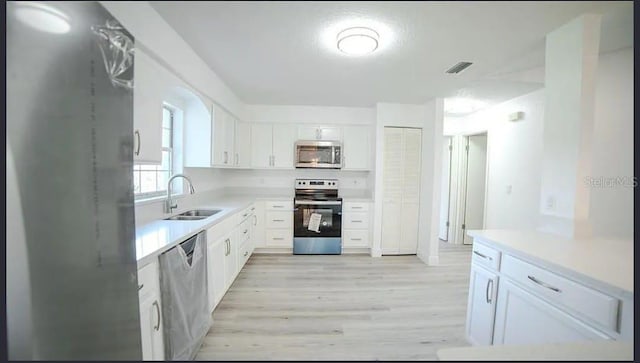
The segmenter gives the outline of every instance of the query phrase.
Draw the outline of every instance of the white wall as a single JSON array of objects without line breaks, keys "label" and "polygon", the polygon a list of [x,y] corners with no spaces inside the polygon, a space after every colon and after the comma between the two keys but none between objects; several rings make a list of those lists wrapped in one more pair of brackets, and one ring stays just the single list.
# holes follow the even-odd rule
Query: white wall
[{"label": "white wall", "polygon": [[375,124],[375,108],[349,107],[306,106],[274,105],[246,105],[245,110],[245,120],[249,122],[267,122],[300,123],[313,123],[318,125],[333,124]]},{"label": "white wall", "polygon": [[[488,130],[488,170],[486,212],[486,229],[516,229],[535,230],[539,223],[539,212],[542,162],[545,89],[541,89],[478,112],[463,118],[445,118],[445,130],[457,134],[471,134]],[[592,175],[597,178],[602,177],[633,176],[633,48],[629,48],[600,55],[597,73],[593,146]],[[633,237],[633,189],[622,186],[610,188],[592,188],[590,211],[594,236]],[[507,121],[508,113],[524,111],[524,119],[514,122]],[[511,194],[506,192],[511,185]]]},{"label": "white wall", "polygon": [[[633,75],[634,61],[633,48],[629,48],[603,55],[600,60],[596,83],[595,118],[593,148],[592,177],[632,177],[634,169],[634,113],[634,79]],[[594,235],[633,238],[634,215],[633,200],[633,189],[628,186],[617,185],[609,188],[592,188],[590,210]]]}]

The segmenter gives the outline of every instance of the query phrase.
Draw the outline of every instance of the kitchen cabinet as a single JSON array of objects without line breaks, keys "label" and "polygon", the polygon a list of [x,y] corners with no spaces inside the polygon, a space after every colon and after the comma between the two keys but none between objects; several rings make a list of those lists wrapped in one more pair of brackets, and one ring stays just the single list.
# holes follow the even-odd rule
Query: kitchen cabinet
[{"label": "kitchen cabinet", "polygon": [[365,248],[370,247],[370,219],[371,221],[370,212],[371,208],[370,203],[356,202],[345,202],[343,204],[342,229],[343,248]]},{"label": "kitchen cabinet", "polygon": [[265,247],[286,248],[293,248],[293,201],[289,199],[287,200],[277,200],[265,201]]},{"label": "kitchen cabinet", "polygon": [[134,80],[133,103],[134,126],[133,151],[134,162],[142,164],[160,164],[162,160],[162,111],[163,103],[161,91],[163,89],[157,76],[164,71],[151,57],[139,48],[136,51],[134,66]]},{"label": "kitchen cabinet", "polygon": [[235,144],[234,166],[240,168],[247,168],[251,166],[251,125],[248,123],[237,121],[235,123],[235,139],[234,146]]},{"label": "kitchen cabinet", "polygon": [[475,345],[491,345],[493,340],[494,322],[496,305],[497,283],[498,278],[497,274],[472,263],[470,278],[467,312],[469,312],[467,316],[466,330],[467,338]]},{"label": "kitchen cabinet", "polygon": [[159,282],[159,271],[158,262],[156,261],[145,266],[138,270],[138,290],[140,305],[140,323],[143,360],[164,360],[164,354],[162,311]]},{"label": "kitchen cabinet", "polygon": [[208,229],[207,234],[208,247],[207,250],[207,267],[208,277],[207,275],[208,293],[209,311],[212,313],[215,307],[223,297],[226,290],[225,265],[226,250],[227,246],[224,238],[215,240],[209,236],[213,236],[213,229]]},{"label": "kitchen cabinet", "polygon": [[231,167],[235,166],[235,151],[234,147],[235,135],[235,120],[230,114],[218,106],[214,104],[212,115],[213,113],[212,134],[213,143],[212,152],[212,165],[216,166]]},{"label": "kitchen cabinet", "polygon": [[224,274],[225,282],[225,292],[230,287],[238,273],[238,247],[237,232],[234,228],[234,231],[229,234],[224,238],[225,248],[225,255],[224,264],[225,270]]},{"label": "kitchen cabinet", "polygon": [[345,126],[343,129],[343,148],[342,152],[343,158],[343,163],[342,170],[371,170],[371,157],[373,154],[371,146],[371,128],[368,126]]},{"label": "kitchen cabinet", "polygon": [[399,254],[416,254],[417,250],[419,214],[421,159],[421,129],[409,128],[385,127],[384,134],[383,161],[382,255]]},{"label": "kitchen cabinet", "polygon": [[342,131],[340,127],[328,127],[310,126],[304,125],[298,127],[298,132],[297,139],[302,140],[321,140],[342,141]]},{"label": "kitchen cabinet", "polygon": [[290,169],[294,169],[294,158],[295,128],[289,124],[275,124],[253,123],[251,126],[250,135],[251,143],[250,147],[251,151],[251,167],[256,168],[267,168]]},{"label": "kitchen cabinet", "polygon": [[258,248],[265,247],[265,215],[264,211],[265,207],[265,203],[262,201],[256,201],[254,204],[255,209],[253,219],[254,217],[254,224],[252,232],[252,237],[254,248]]},{"label": "kitchen cabinet", "polygon": [[594,328],[589,326],[565,312],[548,303],[505,279],[500,279],[495,325],[494,344],[535,344],[571,342],[589,340],[610,340],[610,337]]}]

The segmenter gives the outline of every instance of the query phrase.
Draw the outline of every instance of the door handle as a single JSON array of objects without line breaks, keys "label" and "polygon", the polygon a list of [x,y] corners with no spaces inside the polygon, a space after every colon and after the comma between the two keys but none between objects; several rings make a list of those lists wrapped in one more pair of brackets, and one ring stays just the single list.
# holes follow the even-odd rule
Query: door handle
[{"label": "door handle", "polygon": [[[492,300],[491,295],[493,295],[493,280],[491,279],[490,278],[487,282],[486,290],[485,292],[486,302],[490,304],[492,303]],[[491,286],[491,293],[489,293],[489,290]]]},{"label": "door handle", "polygon": [[157,301],[157,300],[152,304],[155,306],[157,315],[157,324],[158,325],[154,326],[154,330],[159,331],[160,326],[161,322],[161,317],[159,305]]},{"label": "door handle", "polygon": [[135,153],[136,156],[139,156],[140,152],[141,143],[140,134],[139,130],[135,130],[134,133],[136,137],[137,141],[137,145]]}]

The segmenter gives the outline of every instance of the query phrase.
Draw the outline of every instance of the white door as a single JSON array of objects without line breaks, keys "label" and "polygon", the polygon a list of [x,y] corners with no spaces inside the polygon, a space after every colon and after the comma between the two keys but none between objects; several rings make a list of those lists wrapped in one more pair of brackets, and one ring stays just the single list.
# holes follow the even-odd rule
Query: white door
[{"label": "white door", "polygon": [[248,168],[251,164],[251,128],[250,124],[243,122],[236,122],[235,143],[235,166],[237,167]]},{"label": "white door", "polygon": [[134,64],[134,71],[135,79],[133,97],[134,109],[133,107],[134,119],[134,138],[133,143],[134,161],[138,163],[161,163],[162,153],[162,98],[160,92],[161,86],[157,80],[157,74],[161,71],[156,63],[144,52],[137,48]]},{"label": "white door", "polygon": [[452,144],[452,137],[445,137],[445,142],[443,143],[442,158],[442,175],[440,196],[440,210],[439,233],[439,239],[446,241],[448,240],[449,228],[450,224],[449,219],[449,210],[451,175]]},{"label": "white door", "polygon": [[290,124],[273,124],[273,159],[272,163],[274,167],[292,169],[294,168],[294,145],[296,138],[296,131],[294,126]]},{"label": "white door", "polygon": [[571,316],[503,278],[499,283],[495,323],[494,344],[514,345],[519,344],[533,344],[562,343],[593,340],[612,339],[606,335],[584,324]]},{"label": "white door", "polygon": [[402,198],[402,209],[401,218],[402,224],[398,254],[416,254],[418,242],[419,208],[420,194],[421,168],[421,129],[407,128],[403,129],[404,137],[403,143]]},{"label": "white door", "polygon": [[466,333],[468,338],[473,345],[491,345],[493,340],[493,335],[495,312],[495,304],[497,292],[497,275],[486,270],[478,266],[472,264],[470,275],[469,291],[467,312]]},{"label": "white door", "polygon": [[468,137],[467,168],[465,202],[464,223],[465,227],[463,243],[468,244],[472,243],[472,237],[468,236],[465,232],[471,229],[483,229],[484,213],[485,191],[486,171],[487,149],[487,136],[486,135],[473,135]]},{"label": "white door", "polygon": [[384,131],[383,162],[383,200],[381,245],[383,254],[397,254],[400,247],[401,230],[403,225],[402,216],[403,176],[403,129],[399,128],[385,127]]},{"label": "white door", "polygon": [[342,152],[343,156],[343,170],[370,170],[371,151],[370,146],[370,135],[371,129],[367,126],[345,126],[343,129],[343,148]]},{"label": "white door", "polygon": [[251,141],[250,145],[251,153],[251,166],[254,168],[267,168],[271,167],[272,153],[272,124],[254,123],[251,126]]}]

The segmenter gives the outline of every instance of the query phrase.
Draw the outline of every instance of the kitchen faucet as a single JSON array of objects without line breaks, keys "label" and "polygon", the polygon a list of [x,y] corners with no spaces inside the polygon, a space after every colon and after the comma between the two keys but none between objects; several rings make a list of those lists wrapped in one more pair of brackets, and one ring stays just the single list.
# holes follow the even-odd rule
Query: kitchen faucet
[{"label": "kitchen faucet", "polygon": [[194,194],[195,190],[189,177],[183,174],[176,174],[171,177],[168,181],[167,188],[167,199],[165,203],[165,213],[171,213],[173,209],[177,208],[177,203],[174,204],[172,201],[171,194],[172,192],[171,183],[175,178],[182,177],[188,182],[189,186],[189,190],[190,194]]}]

